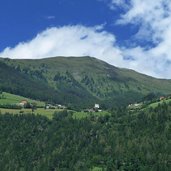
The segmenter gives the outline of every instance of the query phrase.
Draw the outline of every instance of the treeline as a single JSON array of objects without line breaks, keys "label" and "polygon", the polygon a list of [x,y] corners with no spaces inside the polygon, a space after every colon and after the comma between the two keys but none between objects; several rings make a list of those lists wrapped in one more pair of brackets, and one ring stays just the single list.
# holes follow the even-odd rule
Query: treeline
[{"label": "treeline", "polygon": [[113,109],[111,116],[98,117],[94,116],[79,120],[73,118],[72,113],[66,111],[54,114],[52,121],[42,116],[26,115],[0,115],[0,170],[24,170],[57,171],[55,170],[64,171],[72,170],[75,171],[87,171],[99,166],[102,170],[113,171],[171,171],[171,147],[170,143],[171,137],[171,105],[163,104],[154,109],[152,108],[134,113],[131,113],[125,109]]},{"label": "treeline", "polygon": [[[138,82],[134,82],[136,80],[132,80],[133,82],[128,82],[128,80],[118,75],[113,71],[100,70],[103,74],[93,74],[94,68],[90,68],[93,70],[90,72],[85,69],[85,73],[78,70],[76,73],[74,67],[70,72],[70,69],[66,66],[62,69],[52,66],[48,66],[45,64],[38,64],[37,67],[34,67],[34,62],[33,65],[27,63],[23,63],[23,66],[18,63],[8,59],[6,59],[6,63],[4,60],[0,60],[0,90],[30,98],[43,101],[54,104],[61,104],[66,106],[71,109],[78,110],[76,109],[91,108],[95,103],[99,103],[104,108],[110,108],[113,106],[127,106],[128,104],[136,102],[141,100],[147,92],[146,93],[138,87]],[[84,65],[87,67],[89,65]]]},{"label": "treeline", "polygon": [[88,107],[93,107],[94,103],[96,103],[100,102],[100,100],[94,97],[90,92],[86,90],[86,88],[82,86],[79,82],[75,80],[73,76],[67,71],[66,72],[62,74],[59,72],[55,75],[53,80],[55,84],[56,89],[62,94],[62,97],[61,97],[64,101],[65,103],[68,102],[67,106],[72,109],[79,109],[77,110]]},{"label": "treeline", "polygon": [[51,103],[62,104],[67,106],[72,109],[77,109],[85,107],[87,107],[94,104],[96,100],[92,95],[86,91],[73,79],[69,73],[67,73],[67,80],[64,80],[56,83],[56,89],[49,85],[47,81],[43,78],[42,80],[40,76],[38,79],[38,75],[36,70],[34,74],[33,71],[31,71],[24,72],[20,69],[18,69],[14,67],[9,66],[6,64],[0,61],[0,89],[1,93],[3,91],[30,98],[37,100],[46,101],[44,102]]},{"label": "treeline", "polygon": [[44,100],[44,101],[58,99],[57,97],[58,97],[56,92],[42,81],[38,80],[35,79],[26,74],[23,73],[9,66],[4,63],[0,62],[0,90],[3,91],[9,92],[14,94],[21,95],[27,97],[31,97],[29,98]]},{"label": "treeline", "polygon": [[22,109],[22,107],[18,105],[14,104],[0,104],[0,108],[9,109]]}]

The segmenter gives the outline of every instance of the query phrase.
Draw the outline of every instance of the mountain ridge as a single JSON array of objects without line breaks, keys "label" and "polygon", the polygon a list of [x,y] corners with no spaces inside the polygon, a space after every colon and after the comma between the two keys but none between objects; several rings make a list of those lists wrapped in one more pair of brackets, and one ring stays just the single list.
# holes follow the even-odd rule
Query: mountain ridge
[{"label": "mountain ridge", "polygon": [[[157,79],[137,72],[133,70],[128,69],[118,68],[103,61],[92,57],[50,57],[52,58],[34,59],[15,59],[1,58],[0,62],[12,69],[19,74],[24,74],[25,77],[35,81],[38,86],[41,82],[43,86],[47,87],[52,91],[55,96],[53,99],[50,98],[52,102],[59,102],[67,104],[73,106],[75,106],[82,101],[82,105],[77,106],[85,107],[89,106],[94,103],[97,102],[107,107],[115,105],[126,105],[131,102],[140,100],[144,96],[152,92],[158,94],[171,94],[171,80],[165,79]],[[39,96],[36,97],[41,100]],[[45,99],[48,100],[48,97]],[[2,88],[2,82],[1,85]]]},{"label": "mountain ridge", "polygon": [[54,60],[58,59],[60,60],[66,58],[68,61],[68,59],[70,60],[75,59],[88,58],[93,59],[102,63],[104,63],[111,66],[112,67],[126,71],[133,72],[143,76],[147,76],[147,77],[159,80],[163,81],[161,80],[167,81],[171,81],[171,79],[163,78],[154,77],[144,73],[142,73],[138,71],[132,69],[120,67],[110,64],[107,62],[102,60],[95,57],[87,56],[79,56],[81,57],[77,56],[78,57],[72,56],[56,56],[54,57],[48,57],[36,59],[26,59],[28,58],[21,59],[17,58],[13,59],[8,57],[0,57],[0,61],[8,60],[17,61],[27,61],[27,62],[31,61],[29,62],[34,61],[40,61],[44,62],[42,61],[46,62],[46,60],[52,60],[56,59]]}]

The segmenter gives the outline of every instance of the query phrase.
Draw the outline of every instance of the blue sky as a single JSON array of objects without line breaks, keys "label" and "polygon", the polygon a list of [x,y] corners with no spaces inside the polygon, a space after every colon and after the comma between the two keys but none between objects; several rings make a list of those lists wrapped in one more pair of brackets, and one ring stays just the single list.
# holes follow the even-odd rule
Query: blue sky
[{"label": "blue sky", "polygon": [[14,0],[1,0],[0,5],[0,57],[21,58],[41,58],[53,56],[82,56],[87,55],[96,57],[109,63],[116,66],[133,69],[142,73],[161,78],[171,78],[171,39],[169,40],[171,36],[171,0],[113,0]]},{"label": "blue sky", "polygon": [[[38,33],[42,31],[48,27],[52,27],[70,25],[76,25],[78,24],[86,26],[93,26],[98,25],[105,24],[105,30],[117,35],[118,40],[117,41],[121,43],[125,40],[129,39],[131,35],[136,32],[136,27],[133,26],[127,27],[114,26],[115,21],[119,18],[119,15],[121,11],[121,8],[115,11],[109,10],[109,6],[107,5],[105,1],[91,0],[15,0],[15,2],[11,0],[4,0],[0,6],[1,15],[0,16],[0,20],[2,24],[1,27],[0,38],[4,40],[0,42],[0,50],[8,46],[12,46],[16,45],[19,41],[25,41],[31,39]],[[127,30],[125,33],[125,29]]]}]

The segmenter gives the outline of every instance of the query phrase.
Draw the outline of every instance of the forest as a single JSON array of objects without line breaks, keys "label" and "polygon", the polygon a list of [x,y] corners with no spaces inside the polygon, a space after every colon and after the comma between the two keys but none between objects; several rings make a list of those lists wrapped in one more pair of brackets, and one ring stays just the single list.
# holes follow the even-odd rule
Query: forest
[{"label": "forest", "polygon": [[112,108],[110,116],[99,116],[91,115],[87,118],[77,119],[73,118],[73,113],[68,111],[63,111],[59,113],[54,113],[53,119],[51,120],[43,116],[30,114],[26,115],[22,115],[0,114],[0,170],[5,171],[17,171],[21,170],[36,171],[85,171],[91,170],[118,171],[171,171],[171,104],[163,103],[154,108],[149,108],[142,110],[129,111],[125,108]]}]

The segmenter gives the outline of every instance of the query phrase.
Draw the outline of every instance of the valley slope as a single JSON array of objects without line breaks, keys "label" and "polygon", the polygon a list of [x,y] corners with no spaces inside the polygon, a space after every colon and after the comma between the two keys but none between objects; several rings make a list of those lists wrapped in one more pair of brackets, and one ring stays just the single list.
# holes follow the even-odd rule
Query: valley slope
[{"label": "valley slope", "polygon": [[138,73],[132,70],[117,68],[102,61],[95,58],[89,57],[56,57],[52,58],[40,59],[34,60],[18,59],[14,60],[0,58],[0,88],[1,90],[28,97],[53,103],[59,103],[64,104],[72,108],[74,107],[81,108],[91,107],[95,103],[100,103],[105,108],[113,106],[127,105],[129,103],[141,100],[145,96],[150,93],[154,93],[163,95],[166,94],[171,94],[171,80],[157,79]]}]

